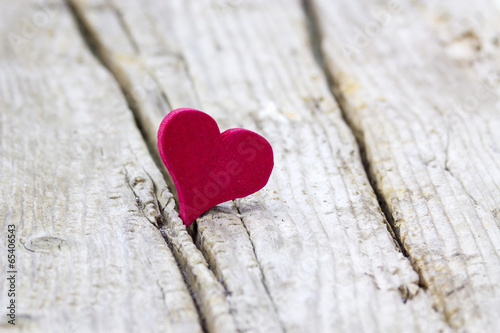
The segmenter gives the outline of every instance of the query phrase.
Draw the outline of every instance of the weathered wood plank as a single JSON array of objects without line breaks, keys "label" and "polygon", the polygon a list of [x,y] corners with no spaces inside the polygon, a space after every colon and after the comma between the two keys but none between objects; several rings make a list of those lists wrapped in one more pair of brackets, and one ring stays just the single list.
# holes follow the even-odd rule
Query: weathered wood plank
[{"label": "weathered wood plank", "polygon": [[[5,275],[8,255],[3,250],[0,260],[2,279],[0,286],[2,317],[1,330],[32,332],[202,332],[199,316],[175,259],[155,224],[162,220],[157,203],[166,204],[171,197],[136,126],[132,113],[125,106],[109,109],[108,99],[123,99],[119,87],[107,71],[96,62],[81,38],[73,17],[65,5],[51,0],[40,5],[35,1],[0,1],[0,29],[6,37],[0,40],[0,206],[1,244],[7,244],[7,227],[12,224],[16,227],[16,294],[17,316],[15,327],[6,322],[7,292],[9,288]],[[159,185],[163,184],[163,193],[158,193]],[[151,179],[159,179],[155,185]]]},{"label": "weathered wood plank", "polygon": [[[430,297],[418,285],[418,277],[406,258],[396,249],[362,166],[355,141],[330,93],[321,69],[315,62],[308,38],[306,18],[299,1],[255,1],[243,2],[197,1],[75,1],[76,9],[97,45],[100,56],[111,69],[129,97],[151,143],[155,144],[156,131],[161,118],[171,109],[179,107],[198,107],[213,116],[223,129],[242,126],[263,134],[274,146],[276,167],[267,187],[255,195],[219,206],[198,219],[197,244],[226,290],[236,328],[241,331],[343,331],[375,331],[386,332],[447,330],[446,324],[433,309]],[[206,309],[205,300],[198,296],[199,308]],[[208,325],[209,330],[218,330],[218,326]],[[204,313],[209,322],[212,315]]]},{"label": "weathered wood plank", "polygon": [[[499,328],[500,288],[500,218],[498,213],[500,205],[500,140],[498,129],[500,123],[499,100],[493,91],[499,87],[485,81],[487,73],[494,69],[498,75],[498,43],[493,39],[485,43],[475,40],[478,31],[464,25],[464,20],[470,23],[477,19],[485,25],[478,28],[489,32],[488,38],[497,36],[484,18],[498,15],[483,2],[431,1],[429,5],[447,9],[430,19],[431,25],[419,15],[419,4],[382,2],[312,0],[322,41],[322,47],[328,68],[333,78],[336,93],[351,124],[364,146],[377,189],[385,199],[393,218],[397,233],[434,298],[435,305],[454,329],[471,332],[492,332]],[[452,12],[456,9],[462,11],[461,20]],[[436,33],[427,28],[433,25]]]},{"label": "weathered wood plank", "polygon": [[481,105],[484,100],[498,99],[500,94],[500,19],[500,14],[496,9],[493,0],[479,0],[472,6],[467,1],[418,1],[414,2],[414,8],[421,16],[424,23],[429,27],[444,49],[447,56],[452,60],[476,83],[475,88],[468,96],[464,96],[455,106],[455,112],[461,112],[465,115],[467,111],[474,113]]}]

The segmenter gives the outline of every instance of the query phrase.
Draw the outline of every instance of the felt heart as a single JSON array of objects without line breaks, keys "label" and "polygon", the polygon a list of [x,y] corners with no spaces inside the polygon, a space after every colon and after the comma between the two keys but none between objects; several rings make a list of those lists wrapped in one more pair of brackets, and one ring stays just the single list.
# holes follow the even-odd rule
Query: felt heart
[{"label": "felt heart", "polygon": [[205,113],[193,109],[184,108],[171,111],[163,120],[158,130],[158,147],[160,155],[172,178],[178,193],[179,214],[187,227],[205,211],[220,203],[249,195],[263,188],[267,183],[274,165],[272,148],[266,139],[251,131],[239,128],[227,130],[221,133],[215,120]]}]

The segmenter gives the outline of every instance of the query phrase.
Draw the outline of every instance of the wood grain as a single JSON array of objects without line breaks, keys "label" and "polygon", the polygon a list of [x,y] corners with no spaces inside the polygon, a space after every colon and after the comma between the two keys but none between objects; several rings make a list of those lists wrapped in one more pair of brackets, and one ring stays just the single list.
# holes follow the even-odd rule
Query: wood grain
[{"label": "wood grain", "polygon": [[[81,37],[72,14],[65,5],[55,1],[39,4],[34,1],[0,1],[0,29],[7,37],[0,40],[0,207],[1,243],[7,245],[7,225],[14,224],[16,229],[16,292],[17,317],[15,327],[6,322],[7,282],[3,273],[0,287],[2,314],[1,331],[47,332],[202,332],[200,318],[174,257],[156,225],[163,219],[158,202],[166,202],[172,197],[150,155],[130,111],[123,101],[121,107],[109,109],[109,99],[123,100],[119,87],[107,70],[94,59]],[[2,251],[0,262],[2,273],[7,266],[6,252]],[[153,183],[149,174],[158,181]]]},{"label": "wood grain", "polygon": [[314,10],[325,60],[334,83],[335,92],[350,123],[364,147],[376,189],[384,199],[394,222],[395,230],[433,297],[436,308],[455,330],[471,332],[492,332],[499,326],[500,290],[500,220],[498,212],[500,201],[500,139],[497,129],[500,123],[498,86],[487,73],[498,73],[498,45],[495,40],[498,36],[498,15],[490,4],[480,1],[474,3],[457,1],[403,2],[337,1],[315,0],[310,2]]},{"label": "wood grain", "polygon": [[[363,331],[400,332],[446,331],[448,327],[443,319],[432,307],[432,300],[425,290],[419,287],[419,277],[394,243],[362,165],[356,142],[328,88],[326,77],[314,58],[305,13],[299,1],[105,1],[84,1],[74,0],[73,4],[91,42],[96,45],[97,54],[116,77],[134,109],[151,147],[155,147],[156,130],[162,117],[172,109],[179,107],[197,107],[214,116],[223,130],[232,127],[244,127],[264,135],[274,147],[276,166],[269,184],[255,195],[216,207],[197,220],[196,242],[226,293],[231,316],[238,331],[342,332]],[[200,280],[188,280],[210,331],[225,331],[214,323],[204,292]],[[178,255],[189,271],[191,263],[181,249]]]}]

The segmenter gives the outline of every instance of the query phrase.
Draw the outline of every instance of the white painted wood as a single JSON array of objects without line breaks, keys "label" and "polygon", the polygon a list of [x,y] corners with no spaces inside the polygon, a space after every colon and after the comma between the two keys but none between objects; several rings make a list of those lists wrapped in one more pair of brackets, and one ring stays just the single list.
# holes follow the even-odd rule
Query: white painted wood
[{"label": "white painted wood", "polygon": [[[1,274],[0,291],[1,322],[0,331],[21,332],[202,332],[200,321],[195,305],[172,253],[155,224],[162,223],[157,201],[166,203],[170,195],[135,124],[132,113],[124,106],[108,109],[108,100],[123,100],[119,87],[109,73],[93,58],[79,33],[72,15],[66,6],[53,1],[39,5],[37,1],[0,1],[0,29],[3,37],[0,41],[0,219],[2,249],[0,259]],[[7,229],[12,223],[16,229],[16,326],[8,324],[6,315],[8,285],[6,280],[7,260]],[[16,35],[22,40],[14,48],[9,39]]]},{"label": "white painted wood", "polygon": [[[264,135],[274,147],[276,165],[269,184],[256,194],[232,203],[220,205],[197,220],[197,243],[226,292],[232,318],[238,331],[343,332],[413,332],[446,331],[448,327],[442,317],[432,309],[432,299],[418,284],[418,275],[394,244],[361,163],[356,143],[327,86],[325,77],[314,59],[307,30],[306,17],[299,1],[128,1],[92,2],[74,0],[77,11],[96,42],[99,55],[110,68],[132,102],[149,141],[154,145],[158,123],[170,109],[181,107],[198,107],[215,117],[222,129],[239,126],[254,130]],[[192,290],[206,319],[208,331],[231,331],[214,323],[214,314],[202,293],[208,291],[195,282]],[[187,257],[185,270],[192,269]],[[178,257],[186,258],[181,249]]]},{"label": "white painted wood", "polygon": [[401,2],[341,1],[313,0],[312,4],[320,31],[324,56],[346,115],[365,147],[372,174],[394,220],[397,232],[434,299],[435,306],[454,330],[471,332],[494,332],[500,325],[498,310],[500,306],[500,173],[499,100],[495,93],[498,89],[498,82],[485,82],[488,72],[498,73],[498,43],[491,39],[498,37],[498,16],[491,5],[483,1],[471,2],[459,1]]}]

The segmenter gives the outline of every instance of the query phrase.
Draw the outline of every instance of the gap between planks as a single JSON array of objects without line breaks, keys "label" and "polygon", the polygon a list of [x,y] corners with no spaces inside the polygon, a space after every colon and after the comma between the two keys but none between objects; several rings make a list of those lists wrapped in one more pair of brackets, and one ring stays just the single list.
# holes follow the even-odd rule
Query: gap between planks
[{"label": "gap between planks", "polygon": [[[134,117],[135,122],[147,147],[151,157],[164,177],[168,188],[171,192],[176,203],[175,208],[178,211],[177,192],[170,176],[163,165],[154,143],[150,142],[140,119],[138,110],[135,102],[119,77],[109,64],[103,52],[103,48],[99,46],[99,41],[92,34],[83,16],[71,1],[67,1],[68,6],[77,26],[83,40],[96,60],[110,73],[117,83],[130,110]],[[173,246],[164,228],[166,224],[166,219],[161,205],[157,198],[155,198],[160,214],[159,219],[157,219],[156,224],[152,223],[158,230],[173,254],[188,290],[197,310],[201,327],[204,333],[209,333],[204,315],[196,298],[193,292],[191,284],[186,276],[186,272],[180,259],[173,250]],[[126,178],[129,187],[135,198],[140,209],[141,207],[141,199],[130,183],[128,174],[125,169]],[[193,240],[194,245],[198,247],[194,238],[197,234],[193,226],[187,229]],[[156,187],[155,181],[146,173],[150,179],[154,187]],[[123,24],[120,14],[116,13],[119,21]],[[123,27],[128,37],[129,30]],[[133,39],[129,38],[136,49]],[[222,287],[226,290],[225,284],[221,283]],[[166,102],[170,105],[165,95],[164,97]],[[200,251],[205,257],[205,252]]]},{"label": "gap between planks", "polygon": [[[66,0],[66,2],[74,19],[83,40],[96,60],[110,73],[117,83],[129,108],[133,114],[135,122],[144,140],[152,158],[155,163],[164,176],[165,180],[177,203],[177,192],[170,176],[166,170],[157,151],[155,144],[151,142],[145,132],[145,129],[139,115],[136,103],[127,90],[122,81],[114,70],[113,70],[105,56],[97,38],[93,36],[84,17],[79,11],[72,1]],[[138,52],[138,49],[134,41],[130,36],[130,32],[124,23],[120,14],[115,9],[115,14],[123,29],[130,41],[136,52]],[[167,97],[163,95],[165,102],[171,107]]]},{"label": "gap between planks", "polygon": [[[389,210],[386,198],[376,185],[376,179],[373,175],[371,165],[366,155],[365,142],[362,134],[357,131],[349,119],[345,110],[345,100],[338,92],[335,81],[330,72],[327,68],[324,59],[323,51],[321,45],[322,38],[315,15],[309,0],[301,0],[304,12],[307,18],[311,47],[314,56],[326,79],[332,96],[338,104],[343,119],[355,137],[359,152],[366,175],[375,194],[388,231],[392,237],[396,246],[409,261],[413,269],[417,274],[419,278],[418,286],[426,291],[427,287],[422,276],[421,270],[413,261],[410,255],[404,245],[397,230],[395,232],[395,225],[393,217]],[[407,302],[406,297],[403,302]]]}]

